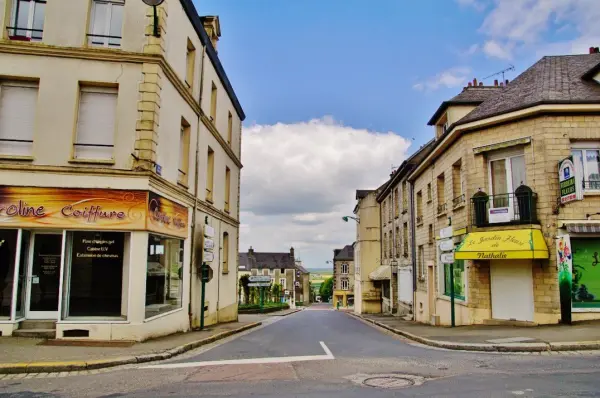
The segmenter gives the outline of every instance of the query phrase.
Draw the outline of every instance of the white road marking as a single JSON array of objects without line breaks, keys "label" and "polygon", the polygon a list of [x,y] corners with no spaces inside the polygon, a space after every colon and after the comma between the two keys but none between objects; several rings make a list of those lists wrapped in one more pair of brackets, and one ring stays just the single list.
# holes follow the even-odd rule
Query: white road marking
[{"label": "white road marking", "polygon": [[196,367],[200,367],[226,365],[260,364],[286,363],[307,361],[332,360],[335,358],[329,348],[321,340],[320,344],[327,355],[294,356],[283,357],[239,359],[235,360],[225,360],[209,361],[160,364],[139,367],[142,369],[170,369]]}]

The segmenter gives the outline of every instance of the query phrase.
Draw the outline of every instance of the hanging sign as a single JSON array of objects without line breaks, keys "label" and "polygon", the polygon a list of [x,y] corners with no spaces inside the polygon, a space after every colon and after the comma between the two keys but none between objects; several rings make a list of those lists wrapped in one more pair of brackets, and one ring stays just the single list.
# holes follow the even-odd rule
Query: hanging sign
[{"label": "hanging sign", "polygon": [[581,179],[577,178],[578,172],[574,164],[572,155],[564,159],[559,162],[559,175],[560,199],[562,204],[577,200],[583,200],[582,188],[577,181]]},{"label": "hanging sign", "polygon": [[440,238],[442,239],[451,238],[453,233],[453,229],[452,226],[450,226],[440,229]]}]

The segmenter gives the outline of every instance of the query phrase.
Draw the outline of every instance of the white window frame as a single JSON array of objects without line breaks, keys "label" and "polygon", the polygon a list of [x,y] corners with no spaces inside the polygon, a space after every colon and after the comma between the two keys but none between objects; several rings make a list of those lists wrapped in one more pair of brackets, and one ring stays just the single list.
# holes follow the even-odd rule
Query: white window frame
[{"label": "white window frame", "polygon": [[[122,43],[123,23],[121,27],[120,36],[110,37],[99,37],[94,35],[94,24],[97,11],[95,6],[98,4],[107,4],[107,16],[106,14],[104,23],[105,25],[102,30],[104,36],[109,36],[113,10],[113,7],[124,7],[125,3],[125,0],[93,0],[90,16],[90,20],[88,38],[88,44],[92,46],[97,46],[115,48],[120,48]],[[112,43],[109,40],[118,40],[118,44]]]},{"label": "white window frame", "polygon": [[[503,160],[505,161],[505,170],[507,182],[507,191],[503,194],[507,194],[508,208],[510,220],[514,219],[514,213],[515,209],[514,200],[514,193],[517,187],[513,187],[512,174],[512,158],[523,157],[525,166],[526,168],[524,149],[516,150],[503,151],[497,154],[492,154],[487,158],[488,174],[488,178],[490,191],[490,195],[502,195],[503,193],[494,194],[492,175],[492,162]],[[496,208],[492,199],[489,203],[490,208]],[[501,209],[505,207],[497,207]]]},{"label": "white window frame", "polygon": [[[118,117],[118,88],[110,88],[91,86],[80,86],[79,95],[79,101],[81,101],[81,97],[84,92],[94,93],[115,94],[117,102],[115,109],[115,124],[113,128],[112,145],[104,144],[97,144],[80,142],[79,131],[79,123],[81,115],[80,104],[77,113],[77,120],[75,136],[75,141],[73,144],[73,158],[76,159],[91,160],[110,161],[114,161],[114,151],[116,140]],[[77,155],[77,146],[84,146],[98,148],[110,148],[111,157],[91,158],[85,156]]]},{"label": "white window frame", "polygon": [[280,278],[279,281],[280,287],[281,285],[282,290],[286,290],[286,278]]},{"label": "white window frame", "polygon": [[341,274],[349,274],[349,264],[347,263],[342,263],[341,268]]},{"label": "white window frame", "polygon": [[[588,167],[585,152],[588,150],[600,151],[600,143],[596,142],[591,143],[576,143],[572,146],[571,151],[571,156],[573,153],[573,151],[582,151],[582,155],[584,160],[583,165],[583,170],[580,170],[577,174],[581,177],[575,182],[583,185],[582,188],[584,192],[600,192],[600,187],[596,189],[592,188],[587,188],[583,182],[584,181],[590,181],[586,179],[588,175]],[[580,166],[579,165],[573,156],[573,160],[576,168]],[[600,183],[597,184],[600,185]]]},{"label": "white window frame", "polygon": [[[39,83],[20,81],[5,81],[0,83],[0,97],[2,88],[6,86],[13,87],[25,88],[30,89],[36,89],[38,96],[39,94]],[[24,156],[33,156],[33,147],[35,131],[35,119],[33,125],[33,130],[31,133],[31,137],[27,137],[28,139],[22,141],[31,141],[29,142],[21,142],[24,144],[28,144],[29,154]],[[11,155],[7,152],[4,152],[3,147],[3,142],[9,142],[7,141],[0,141],[0,153],[6,155]],[[17,136],[9,135],[18,138],[4,138],[4,140],[13,139],[18,140],[22,140]],[[34,117],[37,110],[37,102],[34,111]]]},{"label": "white window frame", "polygon": [[347,279],[341,279],[341,290],[349,290],[349,280]]},{"label": "white window frame", "polygon": [[[25,33],[25,37],[26,37],[33,41],[41,41],[42,38],[38,38],[32,37],[33,32],[30,30],[34,28],[33,27],[35,12],[38,4],[45,4],[48,2],[45,0],[28,0],[29,3],[34,3],[29,7],[29,11],[27,21],[27,25],[24,29],[23,27],[18,28],[17,26],[18,22],[17,17],[17,3],[24,1],[22,0],[13,0],[12,3],[11,24],[15,28],[8,31],[12,31],[14,36],[23,36],[15,34],[20,30],[26,29]],[[43,27],[41,32],[38,33],[43,37]]]}]

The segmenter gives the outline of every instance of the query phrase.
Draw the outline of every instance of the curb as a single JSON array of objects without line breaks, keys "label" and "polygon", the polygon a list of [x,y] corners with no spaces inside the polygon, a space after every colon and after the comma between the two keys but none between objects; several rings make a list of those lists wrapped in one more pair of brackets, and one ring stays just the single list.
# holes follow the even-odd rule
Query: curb
[{"label": "curb", "polygon": [[283,317],[299,312],[303,310],[304,309],[295,309],[287,313],[279,315],[271,314],[266,314],[264,315],[278,317]]},{"label": "curb", "polygon": [[453,350],[480,352],[506,352],[521,353],[528,352],[575,351],[596,350],[600,350],[600,341],[535,343],[515,343],[499,344],[477,343],[462,343],[434,340],[428,339],[402,330],[396,329],[381,322],[366,318],[353,313],[347,313],[350,315],[365,322],[370,323],[387,330],[393,333],[428,346]]},{"label": "curb", "polygon": [[82,361],[34,362],[24,363],[0,363],[0,375],[5,374],[40,373],[50,373],[76,371],[93,370],[129,364],[142,363],[168,359],[197,348],[262,325],[262,322],[255,322],[236,329],[225,331],[201,340],[194,341],[177,347],[160,352],[113,358]]}]

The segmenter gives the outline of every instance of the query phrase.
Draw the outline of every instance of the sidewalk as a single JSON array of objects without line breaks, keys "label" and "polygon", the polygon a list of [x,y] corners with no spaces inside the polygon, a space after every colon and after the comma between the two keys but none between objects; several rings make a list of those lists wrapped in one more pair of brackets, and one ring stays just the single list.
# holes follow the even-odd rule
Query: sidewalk
[{"label": "sidewalk", "polygon": [[103,346],[70,346],[46,345],[44,339],[35,339],[11,337],[0,337],[0,374],[11,373],[28,373],[55,372],[96,369],[127,364],[148,362],[167,359],[182,353],[258,326],[261,324],[260,320],[265,318],[255,317],[250,321],[240,316],[240,322],[228,323],[208,326],[207,330],[185,333],[181,333],[127,346],[110,346],[110,342]]},{"label": "sidewalk", "polygon": [[588,321],[570,325],[549,325],[530,327],[469,325],[454,327],[432,326],[404,320],[396,317],[370,314],[360,315],[350,314],[410,339],[431,346],[450,349],[476,351],[527,352],[560,351],[595,350],[600,349],[600,321]]}]

